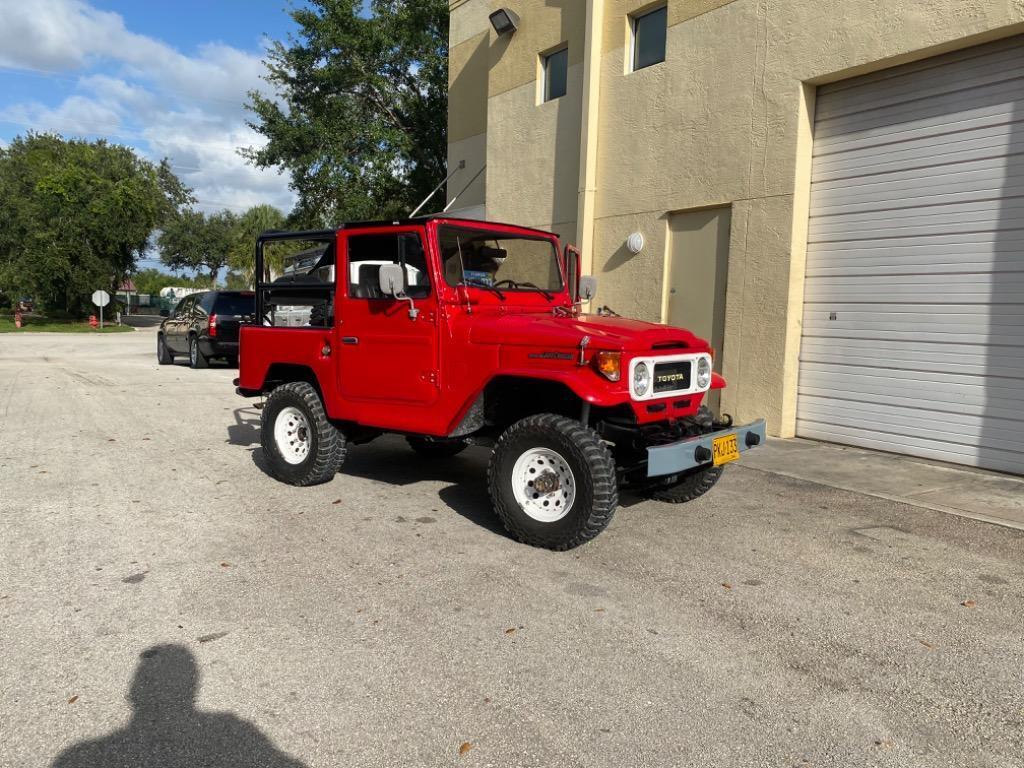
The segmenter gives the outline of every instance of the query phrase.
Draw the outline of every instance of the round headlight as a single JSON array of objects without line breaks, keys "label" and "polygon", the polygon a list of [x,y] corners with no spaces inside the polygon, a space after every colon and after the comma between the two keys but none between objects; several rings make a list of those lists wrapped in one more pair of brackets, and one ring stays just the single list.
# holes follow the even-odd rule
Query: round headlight
[{"label": "round headlight", "polygon": [[704,390],[709,388],[711,383],[711,378],[712,372],[710,359],[707,357],[702,357],[698,359],[697,368],[696,381],[698,389]]},{"label": "round headlight", "polygon": [[633,381],[634,393],[638,396],[644,396],[647,392],[651,383],[651,378],[649,369],[646,363],[640,362],[635,366],[633,377]]}]

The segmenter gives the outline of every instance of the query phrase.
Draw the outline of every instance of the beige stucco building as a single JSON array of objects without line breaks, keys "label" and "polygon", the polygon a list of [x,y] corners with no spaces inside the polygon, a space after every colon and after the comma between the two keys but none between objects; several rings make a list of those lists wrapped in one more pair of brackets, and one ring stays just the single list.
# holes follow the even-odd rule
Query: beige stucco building
[{"label": "beige stucco building", "polygon": [[[1000,434],[992,403],[1010,411],[1024,403],[991,382],[991,356],[980,360],[970,349],[1000,343],[993,329],[1022,322],[1017,313],[995,318],[993,290],[1024,265],[1018,249],[980,245],[942,227],[996,196],[990,240],[1004,237],[1012,211],[1014,111],[1021,105],[1020,82],[1007,79],[1024,64],[1018,34],[1024,30],[1023,0],[569,0],[451,0],[449,166],[467,163],[449,182],[448,194],[462,214],[550,229],[583,247],[584,263],[600,280],[598,304],[644,319],[685,325],[712,339],[728,384],[721,407],[742,420],[765,414],[774,435],[800,434],[1024,472],[1024,441]],[[982,381],[980,394],[937,368],[919,376],[891,372],[926,368],[859,359],[864,350],[883,348],[894,361],[929,355],[914,348],[915,332],[944,317],[936,307],[963,279],[932,286],[928,295],[915,295],[923,279],[906,279],[906,293],[872,309],[866,305],[905,274],[931,275],[957,237],[968,260],[976,253],[988,300],[971,299],[972,325],[955,338],[956,352]],[[935,206],[946,204],[944,177],[963,158],[943,153],[963,137],[1002,152],[987,184],[976,183],[936,216]],[[635,69],[636,19],[665,6],[664,61]],[[929,424],[945,419],[939,402],[953,398],[961,415],[977,394],[977,407],[952,453]],[[545,101],[546,54],[567,48],[565,95]],[[892,411],[870,420],[866,403],[889,399],[870,389],[882,370],[899,381]],[[500,7],[518,15],[517,30],[497,35],[488,15]],[[891,260],[866,271],[849,259],[881,254]],[[912,399],[931,389],[927,419],[918,419]],[[1024,390],[1024,351],[1011,352],[1017,385]],[[904,237],[917,237],[915,261],[894,246]],[[943,157],[924,172],[912,157]],[[907,307],[932,306],[908,325]],[[632,233],[644,236],[639,253],[626,246]],[[826,390],[838,387],[853,392],[839,403]],[[901,230],[900,217],[912,216],[917,230]],[[928,200],[916,191],[939,178]],[[979,125],[975,112],[1001,115]],[[846,360],[859,360],[852,382]],[[900,195],[922,198],[900,206]],[[955,132],[933,128],[954,122]]]}]

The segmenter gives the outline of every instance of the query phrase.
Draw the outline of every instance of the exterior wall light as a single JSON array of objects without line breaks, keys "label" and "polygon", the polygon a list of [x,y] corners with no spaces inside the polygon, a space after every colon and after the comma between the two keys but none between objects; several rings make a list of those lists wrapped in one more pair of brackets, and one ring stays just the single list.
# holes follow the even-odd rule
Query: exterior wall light
[{"label": "exterior wall light", "polygon": [[517,14],[510,10],[505,8],[500,8],[490,14],[489,18],[493,28],[498,35],[513,34],[518,28],[520,19]]},{"label": "exterior wall light", "polygon": [[627,249],[633,254],[637,254],[641,252],[645,244],[645,240],[643,234],[639,232],[634,232],[628,236],[626,243]]}]

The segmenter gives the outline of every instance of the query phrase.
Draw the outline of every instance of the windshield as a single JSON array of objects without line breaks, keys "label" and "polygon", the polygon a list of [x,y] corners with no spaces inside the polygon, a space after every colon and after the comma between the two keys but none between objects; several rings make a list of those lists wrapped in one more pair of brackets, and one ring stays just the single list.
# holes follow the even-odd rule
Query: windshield
[{"label": "windshield", "polygon": [[449,285],[473,285],[498,288],[502,290],[548,291],[557,292],[563,288],[557,250],[552,241],[541,237],[520,236],[465,227],[443,226],[439,232],[440,245],[445,278]]}]

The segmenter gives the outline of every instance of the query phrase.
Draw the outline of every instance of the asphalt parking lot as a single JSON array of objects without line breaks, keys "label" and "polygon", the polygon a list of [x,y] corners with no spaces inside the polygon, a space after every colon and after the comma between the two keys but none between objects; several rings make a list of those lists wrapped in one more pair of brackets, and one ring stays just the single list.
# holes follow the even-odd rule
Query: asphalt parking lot
[{"label": "asphalt parking lot", "polygon": [[157,367],[150,330],[112,336],[3,335],[0,345],[0,765],[323,766],[1022,766],[1024,758],[1024,533],[740,466],[730,468],[714,493],[682,508],[628,499],[605,534],[581,549],[561,554],[527,548],[505,537],[490,515],[480,448],[448,461],[423,462],[395,438],[354,449],[342,473],[329,485],[300,490],[276,483],[261,470],[257,411],[233,393],[234,370]]}]

